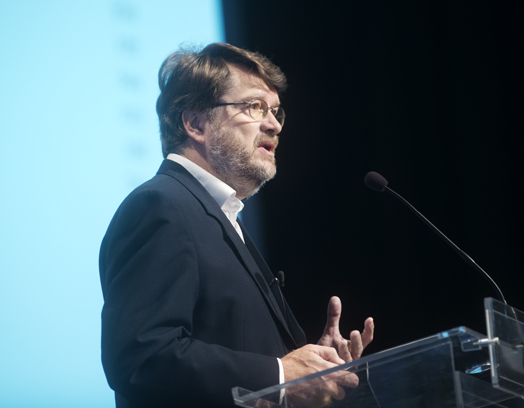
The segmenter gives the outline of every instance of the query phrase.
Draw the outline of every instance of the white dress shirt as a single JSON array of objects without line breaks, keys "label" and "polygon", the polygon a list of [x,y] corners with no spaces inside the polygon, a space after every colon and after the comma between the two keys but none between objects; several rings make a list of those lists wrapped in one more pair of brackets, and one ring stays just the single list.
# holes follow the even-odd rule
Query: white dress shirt
[{"label": "white dress shirt", "polygon": [[237,222],[237,217],[244,205],[236,196],[236,191],[232,188],[202,168],[190,160],[183,156],[172,153],[167,156],[167,159],[174,161],[181,165],[197,179],[209,193],[221,208],[224,213],[231,223],[243,241],[244,239],[241,229]]}]

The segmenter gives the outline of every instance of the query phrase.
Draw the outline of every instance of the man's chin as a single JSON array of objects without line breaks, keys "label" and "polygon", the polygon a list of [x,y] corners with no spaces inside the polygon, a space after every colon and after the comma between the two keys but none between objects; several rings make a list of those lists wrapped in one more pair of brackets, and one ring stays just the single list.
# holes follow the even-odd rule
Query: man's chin
[{"label": "man's chin", "polygon": [[258,177],[260,181],[265,182],[270,180],[275,177],[276,173],[276,166],[273,162],[265,160],[263,162],[259,162],[257,166],[256,166],[258,171],[259,177]]},{"label": "man's chin", "polygon": [[276,172],[276,162],[275,157],[264,153],[259,153],[257,154],[251,158],[251,164],[254,166],[262,168],[266,171],[271,172]]}]

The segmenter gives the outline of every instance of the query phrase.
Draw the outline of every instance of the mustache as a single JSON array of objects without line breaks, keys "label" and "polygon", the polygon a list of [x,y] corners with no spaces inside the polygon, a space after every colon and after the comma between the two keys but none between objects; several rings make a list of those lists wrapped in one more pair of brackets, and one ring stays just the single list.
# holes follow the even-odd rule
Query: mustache
[{"label": "mustache", "polygon": [[257,147],[262,143],[268,142],[274,144],[275,150],[278,146],[279,142],[279,137],[268,132],[263,132],[265,133],[259,133],[256,137],[254,141],[254,146]]}]

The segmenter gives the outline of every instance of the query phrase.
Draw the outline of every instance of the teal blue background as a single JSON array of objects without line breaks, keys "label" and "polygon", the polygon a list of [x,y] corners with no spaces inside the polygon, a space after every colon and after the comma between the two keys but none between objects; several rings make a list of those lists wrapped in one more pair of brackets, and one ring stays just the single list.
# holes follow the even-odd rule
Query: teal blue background
[{"label": "teal blue background", "polygon": [[221,5],[218,0],[168,1],[10,1],[0,0],[0,185],[1,189],[0,222],[0,407],[65,407],[69,408],[114,406],[113,394],[107,385],[100,362],[100,315],[102,300],[98,274],[98,250],[107,225],[120,202],[134,187],[152,176],[161,162],[161,155],[155,106],[158,93],[157,72],[162,60],[182,43],[197,46],[224,39]]}]

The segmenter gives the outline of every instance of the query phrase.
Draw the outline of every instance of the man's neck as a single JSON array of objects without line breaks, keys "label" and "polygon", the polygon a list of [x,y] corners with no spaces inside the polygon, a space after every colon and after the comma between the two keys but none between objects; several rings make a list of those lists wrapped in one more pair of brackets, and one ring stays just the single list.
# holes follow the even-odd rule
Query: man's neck
[{"label": "man's neck", "polygon": [[178,154],[186,158],[194,163],[209,173],[221,180],[224,181],[214,170],[205,157],[205,153],[203,153],[199,150],[195,149],[192,145],[185,148]]},{"label": "man's neck", "polygon": [[242,183],[242,180],[236,180],[236,183],[234,177],[220,176],[206,158],[206,154],[199,149],[197,149],[192,145],[191,145],[184,148],[181,152],[176,153],[191,161],[226,184],[232,188],[237,192],[236,196],[240,201],[252,195],[258,191],[259,186],[253,186],[252,183]]}]

